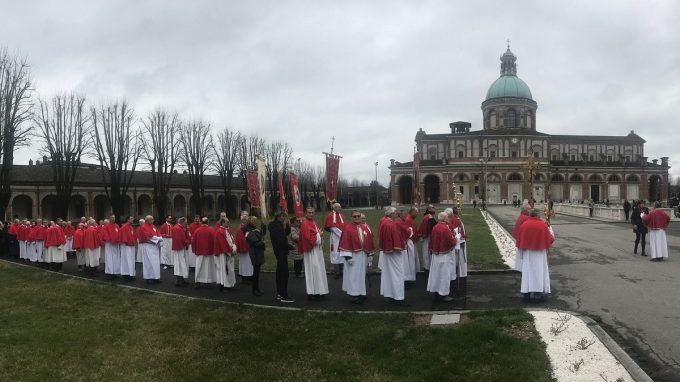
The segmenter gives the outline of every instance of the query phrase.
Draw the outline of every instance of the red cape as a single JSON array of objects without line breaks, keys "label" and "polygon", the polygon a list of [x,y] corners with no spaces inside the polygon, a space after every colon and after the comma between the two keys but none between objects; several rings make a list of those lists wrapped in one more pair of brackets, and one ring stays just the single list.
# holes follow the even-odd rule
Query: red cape
[{"label": "red cape", "polygon": [[246,240],[245,235],[243,231],[244,224],[242,223],[241,223],[235,237],[235,243],[237,247],[237,252],[240,253],[244,253],[249,252],[249,246]]},{"label": "red cape", "polygon": [[188,231],[180,224],[175,224],[172,228],[171,236],[172,238],[172,250],[178,251],[179,250],[186,249],[191,242]]},{"label": "red cape", "polygon": [[83,239],[83,249],[95,249],[100,247],[100,240],[99,235],[97,230],[93,225],[84,230]]},{"label": "red cape", "polygon": [[465,240],[467,238],[464,225],[460,217],[457,217],[454,215],[449,224],[452,230],[456,228],[460,228],[461,238]]},{"label": "red cape", "polygon": [[152,237],[157,236],[161,236],[153,225],[149,223],[145,223],[138,228],[137,233],[137,238],[140,243],[145,243],[149,241]]},{"label": "red cape", "polygon": [[215,229],[213,246],[214,246],[214,255],[228,254],[232,253],[232,249],[227,240],[227,228],[220,226]]},{"label": "red cape", "polygon": [[46,248],[56,246],[64,245],[66,242],[65,236],[62,228],[57,225],[53,225],[46,230],[46,238],[44,242],[44,247]]},{"label": "red cape", "polygon": [[546,250],[550,248],[554,242],[554,238],[551,234],[547,225],[544,221],[537,217],[529,217],[521,226],[518,233],[518,238],[516,244],[517,248],[531,250]]},{"label": "red cape", "polygon": [[72,247],[74,250],[83,248],[83,243],[84,229],[76,229],[73,234],[73,238]]},{"label": "red cape", "polygon": [[126,223],[119,229],[118,234],[119,238],[119,242],[128,246],[135,246],[135,239],[132,225],[130,223]]},{"label": "red cape", "polygon": [[374,237],[373,233],[370,227],[367,223],[362,223],[362,225],[361,226],[364,232],[364,251],[368,253],[372,253],[375,252]]},{"label": "red cape", "polygon": [[197,229],[196,229],[192,236],[192,248],[195,255],[200,256],[210,256],[214,255],[214,229],[206,225],[202,225]]},{"label": "red cape", "polygon": [[[334,211],[330,211],[327,215],[324,225],[325,228],[330,228],[335,227],[340,229],[341,231],[344,227],[345,221],[344,216],[340,213]],[[333,220],[335,217],[335,223]]]},{"label": "red cape", "polygon": [[298,245],[298,249],[299,253],[308,252],[312,250],[316,244],[317,237],[317,233],[320,233],[320,230],[316,224],[314,220],[306,219],[306,218],[301,222],[300,229]]},{"label": "red cape", "polygon": [[346,224],[342,231],[342,232],[338,246],[339,251],[352,252],[358,252],[363,250],[364,246],[360,238],[359,233],[359,229],[362,229],[363,240],[365,241],[366,239],[362,228],[355,224]]},{"label": "red cape", "polygon": [[515,223],[515,225],[513,231],[513,236],[517,241],[520,227],[529,217],[530,216],[523,213],[520,213]]},{"label": "red cape", "polygon": [[433,228],[428,222],[432,219],[434,219],[433,215],[426,213],[421,221],[418,232],[419,236],[424,237],[428,237],[430,234]]},{"label": "red cape", "polygon": [[172,223],[168,223],[166,222],[161,225],[160,230],[159,230],[162,237],[171,237],[173,225]]},{"label": "red cape", "polygon": [[646,214],[642,219],[644,224],[650,229],[666,229],[670,222],[670,216],[663,211],[659,209],[655,209],[648,214]]},{"label": "red cape", "polygon": [[411,228],[413,233],[411,237],[412,242],[415,243],[419,240],[420,236],[419,235],[418,228],[415,219],[410,215],[408,215],[405,220],[405,224],[410,228]]},{"label": "red cape", "polygon": [[101,239],[104,242],[108,241],[113,244],[117,244],[120,240],[119,235],[119,228],[118,224],[114,222],[111,222],[102,227],[100,231]]},{"label": "red cape", "polygon": [[433,254],[440,254],[450,252],[456,244],[456,240],[453,234],[447,223],[437,223],[433,228],[430,235],[429,248]]},{"label": "red cape", "polygon": [[404,249],[404,246],[402,240],[402,235],[396,223],[388,218],[384,218],[386,219],[381,220],[381,224],[379,228],[379,243],[381,251],[389,253],[395,250],[400,251]]}]

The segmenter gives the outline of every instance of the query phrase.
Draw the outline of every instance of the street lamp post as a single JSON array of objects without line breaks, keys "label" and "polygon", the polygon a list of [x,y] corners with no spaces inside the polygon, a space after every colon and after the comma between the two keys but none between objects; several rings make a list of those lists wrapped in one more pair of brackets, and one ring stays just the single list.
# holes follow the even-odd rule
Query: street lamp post
[{"label": "street lamp post", "polygon": [[[377,173],[378,163],[377,161],[374,163],[375,167],[375,181],[374,185],[375,195],[375,208],[378,209],[378,189],[377,184],[378,186],[377,179]],[[370,201],[370,198],[369,199]]]}]

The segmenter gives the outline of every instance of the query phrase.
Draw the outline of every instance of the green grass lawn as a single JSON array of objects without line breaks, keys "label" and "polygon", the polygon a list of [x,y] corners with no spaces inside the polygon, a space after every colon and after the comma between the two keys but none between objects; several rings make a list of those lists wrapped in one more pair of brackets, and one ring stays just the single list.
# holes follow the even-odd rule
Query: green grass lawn
[{"label": "green grass lawn", "polygon": [[267,381],[288,380],[311,381],[351,380],[372,381],[550,381],[550,368],[544,347],[533,327],[531,316],[521,310],[470,313],[464,323],[450,327],[431,327],[419,324],[419,316],[400,314],[319,313],[262,309],[162,295],[80,280],[0,262],[0,380],[49,381],[63,380],[102,381],[165,381],[182,380]]},{"label": "green grass lawn", "polygon": [[[468,235],[468,265],[470,270],[501,269],[505,269],[509,268],[503,262],[497,247],[494,241],[487,224],[484,222],[479,209],[465,208],[462,216]],[[374,232],[375,247],[379,249],[378,244],[377,229],[379,220],[384,215],[382,210],[368,209],[360,210],[367,216],[367,222]],[[262,270],[271,271],[275,270],[276,261],[268,238],[266,238],[267,248],[265,254],[266,261]],[[329,233],[324,231],[324,248],[327,270],[331,271],[330,264],[328,243],[329,237]],[[315,219],[318,225],[323,228],[324,223],[327,212],[316,212]],[[344,210],[343,214],[350,222],[351,210]],[[233,220],[234,229],[238,229],[238,222]],[[418,250],[421,255],[421,241],[417,244]],[[374,264],[377,266],[378,256],[374,260]],[[416,221],[420,224],[421,215]]]}]

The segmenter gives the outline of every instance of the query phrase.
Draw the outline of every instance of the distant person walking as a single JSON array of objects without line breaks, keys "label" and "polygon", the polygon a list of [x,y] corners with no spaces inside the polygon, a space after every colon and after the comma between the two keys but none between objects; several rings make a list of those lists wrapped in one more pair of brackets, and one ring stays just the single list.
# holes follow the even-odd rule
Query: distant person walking
[{"label": "distant person walking", "polygon": [[650,231],[650,249],[651,247],[650,258],[651,261],[663,261],[663,259],[668,257],[668,248],[665,230],[670,222],[670,216],[660,209],[661,205],[657,200],[654,205],[654,210],[648,214],[642,214],[642,221]]},{"label": "distant person walking", "polygon": [[630,213],[632,207],[630,203],[628,200],[624,200],[623,207],[624,212],[626,221],[629,221]]}]

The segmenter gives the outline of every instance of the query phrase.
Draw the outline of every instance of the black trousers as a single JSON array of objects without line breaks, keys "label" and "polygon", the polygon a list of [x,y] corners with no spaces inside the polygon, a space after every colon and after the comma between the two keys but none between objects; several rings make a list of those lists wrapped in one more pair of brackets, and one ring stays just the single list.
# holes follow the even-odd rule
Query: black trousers
[{"label": "black trousers", "polygon": [[261,264],[256,264],[258,265],[253,265],[254,269],[252,277],[252,290],[255,291],[259,291],[259,278],[261,266]]},{"label": "black trousers", "polygon": [[635,249],[637,249],[639,243],[641,243],[642,250],[644,251],[645,247],[645,239],[647,232],[644,232],[640,233],[639,230],[636,230],[635,232],[636,236],[635,243]]},{"label": "black trousers", "polygon": [[627,221],[629,220],[630,210],[624,210],[625,216],[625,220]]},{"label": "black trousers", "polygon": [[276,272],[276,282],[277,294],[283,297],[288,297],[287,287],[289,278],[289,273],[288,258],[287,254],[276,254],[277,261]]},{"label": "black trousers", "polygon": [[303,268],[303,260],[294,260],[294,271],[296,276],[297,276],[301,275]]}]

